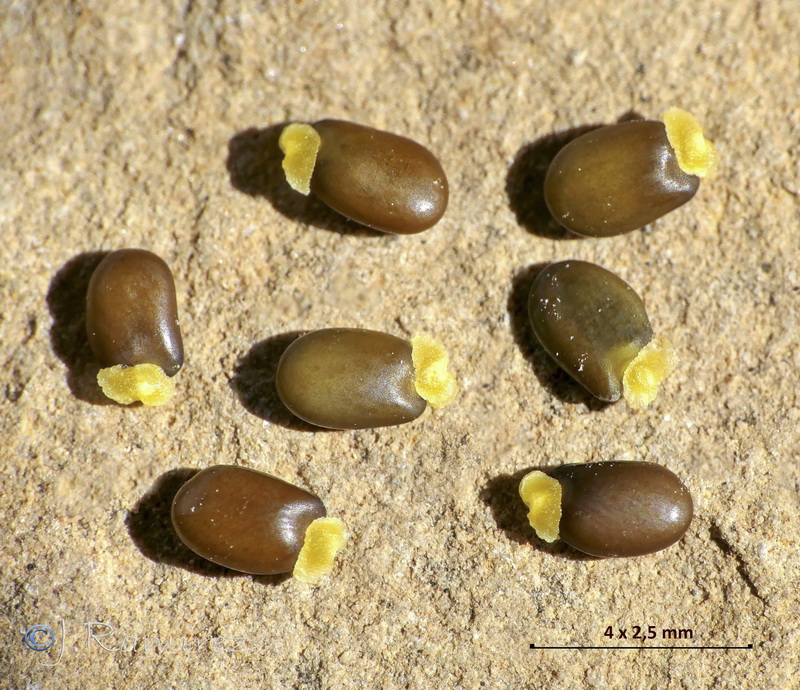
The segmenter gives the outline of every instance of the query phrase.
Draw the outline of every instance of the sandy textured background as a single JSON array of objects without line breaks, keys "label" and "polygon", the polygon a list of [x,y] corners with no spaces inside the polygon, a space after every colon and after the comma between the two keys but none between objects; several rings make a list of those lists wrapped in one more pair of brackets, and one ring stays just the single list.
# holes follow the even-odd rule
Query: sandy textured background
[{"label": "sandy textured background", "polygon": [[[3,687],[548,688],[797,688],[798,649],[798,367],[800,132],[796,2],[719,0],[705,3],[396,1],[67,3],[52,1],[0,5],[0,233],[2,484],[0,495],[0,676]],[[691,203],[642,232],[604,240],[567,240],[545,214],[540,187],[549,160],[572,129],[638,115],[657,117],[671,104],[693,110],[719,148],[723,167]],[[360,432],[311,432],[281,411],[269,379],[291,333],[327,326],[362,326],[404,335],[429,331],[447,343],[463,389],[454,406],[402,427]],[[676,341],[684,363],[655,404],[642,414],[589,401],[531,341],[522,307],[535,265],[572,257],[598,262],[623,276],[645,298],[655,329]],[[289,579],[238,576],[190,559],[165,522],[171,496],[191,470],[218,463],[240,464],[276,474],[317,492],[350,529],[351,539],[332,576],[316,589]],[[364,231],[288,191],[277,175],[276,124],[331,116],[355,120],[415,138],[437,152],[451,180],[451,203],[443,222],[423,235],[396,238]],[[696,500],[696,518],[681,544],[647,558],[595,561],[538,542],[527,525],[514,483],[529,467],[615,458],[661,462],[686,479]],[[126,409],[99,401],[81,323],[82,293],[99,251],[144,246],[163,256],[174,270],[187,356],[174,403],[159,409]],[[530,650],[528,645],[603,645],[608,627],[691,628],[694,645],[749,645],[753,650]],[[23,630],[37,623],[54,628],[54,648],[38,654],[22,645]]]}]

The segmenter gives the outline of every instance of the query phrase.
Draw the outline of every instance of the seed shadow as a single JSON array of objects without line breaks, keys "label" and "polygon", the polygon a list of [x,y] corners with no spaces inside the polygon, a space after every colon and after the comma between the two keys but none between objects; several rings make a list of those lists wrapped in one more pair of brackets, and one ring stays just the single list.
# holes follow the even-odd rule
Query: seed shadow
[{"label": "seed shadow", "polygon": [[277,367],[281,357],[290,344],[305,332],[295,331],[270,337],[252,346],[239,362],[229,383],[243,405],[248,411],[266,421],[293,430],[311,432],[326,432],[332,430],[313,425],[298,418],[287,409],[278,394],[275,382]]},{"label": "seed shadow", "polygon": [[266,198],[278,212],[293,221],[341,234],[369,237],[397,239],[392,235],[369,228],[344,217],[326,205],[312,193],[305,196],[293,190],[286,181],[282,166],[283,155],[278,144],[280,134],[288,122],[283,122],[262,129],[249,128],[236,134],[229,140],[226,164],[232,187],[250,196]]},{"label": "seed shadow", "polygon": [[562,226],[554,219],[547,206],[544,195],[544,183],[550,164],[560,150],[576,138],[603,125],[595,124],[581,126],[546,135],[522,147],[518,152],[508,172],[506,180],[506,191],[510,206],[516,217],[519,225],[529,232],[547,239],[566,240],[581,240],[586,239],[573,233]]},{"label": "seed shadow", "polygon": [[[518,223],[530,233],[549,239],[566,240],[582,240],[586,238],[573,233],[562,226],[552,217],[544,198],[544,182],[551,163],[559,151],[570,142],[588,132],[603,126],[605,124],[590,124],[567,129],[546,135],[522,147],[518,152],[508,172],[506,180],[506,191],[510,206],[516,217]],[[645,119],[637,111],[629,110],[617,119],[617,123]]]},{"label": "seed shadow", "polygon": [[197,474],[198,470],[186,468],[170,470],[159,477],[149,492],[145,494],[127,516],[125,522],[131,539],[143,555],[156,563],[178,567],[193,573],[211,577],[223,578],[230,577],[249,577],[255,582],[266,585],[278,585],[291,577],[291,573],[272,575],[250,575],[225,568],[204,559],[193,552],[179,539],[172,526],[171,515],[171,507],[175,496],[184,483]]},{"label": "seed shadow", "polygon": [[518,491],[519,483],[525,475],[534,470],[547,471],[548,467],[533,467],[510,474],[500,474],[490,479],[479,493],[479,497],[489,508],[497,525],[512,542],[532,546],[538,550],[551,555],[575,561],[596,561],[602,559],[577,551],[561,540],[549,544],[537,537],[527,518],[527,508],[521,499]]},{"label": "seed shadow", "polygon": [[635,110],[631,109],[622,114],[616,121],[618,123],[628,122],[632,121],[643,120],[648,119],[639,112]]},{"label": "seed shadow", "polygon": [[60,268],[51,281],[46,298],[49,310],[53,320],[50,330],[50,342],[54,352],[67,366],[67,384],[72,394],[78,399],[97,405],[111,405],[116,404],[104,395],[95,379],[102,365],[94,359],[86,333],[86,299],[89,282],[96,267],[110,252],[84,252],[69,260]]},{"label": "seed shadow", "polygon": [[528,313],[528,302],[531,288],[538,274],[550,264],[544,262],[529,266],[517,272],[512,281],[512,286],[507,305],[513,337],[522,354],[531,365],[538,380],[545,389],[561,401],[571,404],[582,404],[590,411],[601,411],[613,404],[596,398],[562,369],[540,344],[532,329]]}]

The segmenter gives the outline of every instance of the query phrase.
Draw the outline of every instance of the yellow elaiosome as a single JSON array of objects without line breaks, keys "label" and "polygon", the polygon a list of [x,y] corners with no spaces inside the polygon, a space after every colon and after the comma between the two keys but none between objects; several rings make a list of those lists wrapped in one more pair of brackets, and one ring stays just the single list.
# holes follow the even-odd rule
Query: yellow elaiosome
[{"label": "yellow elaiosome", "polygon": [[140,401],[146,406],[154,406],[163,405],[171,399],[175,392],[175,384],[157,364],[144,363],[129,367],[118,365],[102,369],[97,373],[97,381],[105,395],[116,402],[125,405]]},{"label": "yellow elaiosome", "polygon": [[310,183],[321,141],[320,135],[311,125],[304,123],[291,123],[282,130],[279,140],[279,146],[284,154],[282,165],[287,181],[293,189],[305,195],[310,194]]},{"label": "yellow elaiosome", "polygon": [[300,551],[292,574],[301,581],[310,584],[315,584],[332,569],[336,554],[342,549],[345,543],[345,528],[343,522],[337,518],[326,517],[314,520],[307,529],[303,545]]},{"label": "yellow elaiosome", "polygon": [[702,178],[713,174],[718,161],[718,154],[712,142],[705,138],[701,127],[697,120],[687,111],[677,108],[669,108],[662,117],[670,145],[675,151],[679,167],[686,173]]},{"label": "yellow elaiosome", "polygon": [[677,367],[679,360],[673,345],[668,339],[656,336],[645,346],[629,364],[623,373],[623,396],[630,407],[634,409],[642,409],[654,400],[657,395],[661,382],[667,378]]},{"label": "yellow elaiosome", "polygon": [[523,501],[529,509],[528,518],[538,537],[549,543],[559,539],[559,525],[561,518],[561,508],[562,488],[560,483],[555,479],[540,471],[536,470],[529,473],[520,481],[519,492]]},{"label": "yellow elaiosome", "polygon": [[435,339],[426,335],[418,335],[411,338],[412,354],[412,359],[415,375],[415,388],[418,394],[424,399],[435,409],[446,406],[454,399],[458,387],[455,377],[448,372],[449,358],[443,345]]}]

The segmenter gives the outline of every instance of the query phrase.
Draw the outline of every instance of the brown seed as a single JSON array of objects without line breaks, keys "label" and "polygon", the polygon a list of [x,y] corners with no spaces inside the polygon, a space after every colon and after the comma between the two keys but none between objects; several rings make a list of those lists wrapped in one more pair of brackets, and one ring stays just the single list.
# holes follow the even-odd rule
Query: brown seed
[{"label": "brown seed", "polygon": [[[288,126],[281,135],[281,146],[287,156],[283,164],[291,185],[306,194],[310,175],[310,189],[324,202],[339,213],[368,227],[393,234],[415,234],[430,228],[443,216],[448,203],[449,189],[445,173],[436,157],[425,147],[407,138],[354,123],[337,120],[322,120],[311,126],[297,123]],[[293,160],[292,152],[299,152]]]},{"label": "brown seed", "polygon": [[595,396],[605,401],[616,401],[624,394],[631,407],[643,407],[655,398],[660,382],[675,368],[677,361],[670,344],[663,338],[655,338],[643,302],[632,288],[616,275],[598,265],[576,260],[553,263],[540,272],[533,284],[529,300],[529,316],[534,333],[544,348],[565,371]]},{"label": "brown seed", "polygon": [[88,288],[86,312],[88,338],[92,350],[99,361],[108,368],[116,365],[133,366],[141,364],[155,364],[169,376],[176,374],[184,362],[183,342],[178,321],[175,287],[171,271],[163,260],[151,252],[140,249],[124,249],[109,254],[98,266],[93,274]]},{"label": "brown seed", "polygon": [[401,424],[418,418],[426,409],[426,401],[416,392],[411,343],[389,334],[363,329],[334,328],[315,331],[298,338],[285,351],[278,365],[276,376],[276,388],[283,402],[294,415],[317,426],[338,429],[359,429]]},{"label": "brown seed", "polygon": [[711,143],[704,139],[698,124],[690,114],[675,108],[665,112],[665,121],[634,121],[598,128],[575,139],[561,150],[551,164],[545,182],[545,199],[554,218],[566,228],[580,235],[595,237],[605,237],[623,234],[647,225],[690,200],[696,193],[702,176],[709,174],[716,164],[716,153]]},{"label": "brown seed", "polygon": [[620,557],[644,555],[666,548],[681,539],[686,532],[693,517],[693,504],[689,491],[676,475],[666,468],[655,463],[607,461],[584,464],[564,465],[544,473],[537,471],[530,473],[521,481],[520,494],[531,511],[529,518],[540,537],[550,542],[560,538],[574,548],[591,555],[602,557]]},{"label": "brown seed", "polygon": [[176,494],[172,508],[172,521],[178,536],[195,553],[226,568],[253,574],[272,574],[288,572],[294,568],[305,541],[306,532],[313,521],[326,516],[325,506],[317,496],[273,476],[247,468],[232,466],[215,466],[203,470],[189,480]]}]

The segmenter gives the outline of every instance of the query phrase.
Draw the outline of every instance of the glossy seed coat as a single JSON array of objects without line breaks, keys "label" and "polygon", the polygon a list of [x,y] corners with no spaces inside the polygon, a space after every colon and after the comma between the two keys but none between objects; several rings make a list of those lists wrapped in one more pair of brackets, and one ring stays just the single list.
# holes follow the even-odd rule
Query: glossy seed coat
[{"label": "glossy seed coat", "polygon": [[664,123],[656,121],[633,121],[598,128],[578,137],[562,149],[553,160],[545,181],[545,200],[554,218],[566,228],[577,234],[592,237],[609,237],[639,229],[689,201],[697,192],[701,178],[682,171],[677,156],[668,139]]},{"label": "glossy seed coat", "polygon": [[565,371],[596,397],[609,402],[619,400],[623,391],[622,381],[626,368],[654,335],[643,302],[631,287],[616,275],[597,265],[575,260],[553,263],[541,271],[534,282],[529,299],[529,316],[534,333],[543,347]]},{"label": "glossy seed coat", "polygon": [[448,206],[449,189],[445,173],[437,159],[427,148],[408,138],[355,123],[338,120],[322,120],[312,125],[321,138],[310,183],[311,191],[329,206],[346,217],[374,229],[393,234],[415,234],[428,229],[439,221]]},{"label": "glossy seed coat", "polygon": [[414,420],[424,412],[427,402],[416,392],[411,343],[405,340],[386,333],[362,329],[333,328],[315,331],[298,338],[284,352],[276,371],[276,387],[281,400],[294,415],[316,426],[337,429],[362,429],[400,424]]},{"label": "glossy seed coat", "polygon": [[189,480],[176,494],[172,508],[172,521],[177,534],[187,547],[205,559],[230,569],[251,574],[274,574],[292,571],[303,546],[306,532],[313,521],[326,516],[325,506],[317,496],[271,475],[238,466],[215,466],[203,470]]},{"label": "glossy seed coat", "polygon": [[140,249],[124,249],[108,254],[94,271],[88,287],[86,311],[87,334],[92,351],[103,366],[150,364],[158,365],[169,377],[176,374],[184,362],[183,344],[178,319],[175,286],[171,271],[163,260],[151,252]]},{"label": "glossy seed coat", "polygon": [[619,557],[645,555],[666,548],[681,539],[690,525],[693,515],[692,498],[687,488],[673,472],[655,463],[610,461],[562,466],[548,472],[562,486],[560,538],[573,547],[585,553],[601,557]]}]

